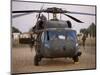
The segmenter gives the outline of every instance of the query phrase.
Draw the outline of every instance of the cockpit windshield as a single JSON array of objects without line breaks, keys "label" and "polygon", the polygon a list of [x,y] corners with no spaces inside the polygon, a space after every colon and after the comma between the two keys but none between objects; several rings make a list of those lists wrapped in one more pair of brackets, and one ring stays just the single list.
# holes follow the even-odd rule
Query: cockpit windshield
[{"label": "cockpit windshield", "polygon": [[61,39],[66,40],[64,39],[76,41],[77,36],[76,38],[76,32],[74,31],[47,31],[46,34],[45,41],[53,40],[57,39]]}]

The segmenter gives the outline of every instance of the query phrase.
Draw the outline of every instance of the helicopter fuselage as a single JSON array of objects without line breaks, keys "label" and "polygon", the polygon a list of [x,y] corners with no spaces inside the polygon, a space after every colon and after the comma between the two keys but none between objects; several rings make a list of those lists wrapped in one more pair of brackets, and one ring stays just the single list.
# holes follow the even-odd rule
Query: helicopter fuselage
[{"label": "helicopter fuselage", "polygon": [[76,31],[70,28],[68,28],[68,23],[67,25],[66,21],[48,21],[44,24],[46,24],[46,29],[42,32],[41,32],[37,38],[38,42],[37,43],[36,50],[36,54],[42,56],[40,57],[48,58],[52,58],[67,57],[71,57],[78,56],[79,50],[79,48],[77,40]]}]

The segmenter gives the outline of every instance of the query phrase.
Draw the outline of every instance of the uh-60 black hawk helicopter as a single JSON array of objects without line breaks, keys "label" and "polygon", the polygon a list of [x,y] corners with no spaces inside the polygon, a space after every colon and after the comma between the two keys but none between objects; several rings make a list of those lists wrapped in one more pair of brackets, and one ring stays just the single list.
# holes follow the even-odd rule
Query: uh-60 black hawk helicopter
[{"label": "uh-60 black hawk helicopter", "polygon": [[[77,39],[76,31],[72,29],[72,27],[71,22],[67,20],[67,21],[62,20],[57,18],[57,14],[62,14],[70,18],[79,23],[83,23],[83,22],[75,18],[74,17],[67,14],[66,13],[78,14],[85,15],[92,15],[94,14],[82,13],[76,12],[72,12],[64,10],[63,10],[60,8],[52,7],[50,8],[38,10],[32,10],[16,11],[12,11],[12,13],[24,13],[20,15],[16,15],[12,16],[13,18],[25,15],[28,15],[30,13],[39,13],[37,19],[36,25],[34,26],[32,30],[33,34],[37,34],[37,36],[34,42],[35,50],[36,53],[34,59],[34,65],[39,65],[39,61],[40,62],[42,58],[59,58],[63,57],[67,58],[68,57],[73,59],[75,63],[79,61],[79,57],[81,54],[80,50],[79,52],[79,47]],[[47,13],[51,13],[53,14],[53,18],[51,19],[50,20],[48,15],[48,20],[42,13],[42,12]]]}]

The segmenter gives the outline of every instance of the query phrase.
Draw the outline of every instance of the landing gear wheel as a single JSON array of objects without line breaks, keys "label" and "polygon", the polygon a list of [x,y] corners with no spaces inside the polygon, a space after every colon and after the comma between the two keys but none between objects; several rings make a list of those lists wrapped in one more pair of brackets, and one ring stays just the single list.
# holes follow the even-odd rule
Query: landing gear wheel
[{"label": "landing gear wheel", "polygon": [[41,61],[42,57],[39,55],[35,55],[34,60],[34,65],[37,66],[38,66],[40,61]]},{"label": "landing gear wheel", "polygon": [[34,58],[34,65],[37,66],[39,65],[39,58],[37,54]]},{"label": "landing gear wheel", "polygon": [[77,57],[73,57],[74,62],[78,62],[79,60],[78,55]]}]

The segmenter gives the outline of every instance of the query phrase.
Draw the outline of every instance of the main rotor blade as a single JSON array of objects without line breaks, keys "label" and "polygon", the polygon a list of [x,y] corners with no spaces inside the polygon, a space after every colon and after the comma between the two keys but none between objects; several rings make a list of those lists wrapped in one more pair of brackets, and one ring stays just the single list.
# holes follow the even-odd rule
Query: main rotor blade
[{"label": "main rotor blade", "polygon": [[44,10],[25,10],[21,11],[12,11],[12,13],[27,13],[36,12],[37,13],[44,12]]},{"label": "main rotor blade", "polygon": [[71,16],[67,14],[63,14],[66,16],[72,19],[77,22],[82,23],[84,23],[78,19],[76,19],[76,18]]},{"label": "main rotor blade", "polygon": [[43,10],[26,10],[16,11],[12,11],[12,13],[27,13],[34,12],[39,13],[43,12],[48,13],[67,13],[67,11],[66,10],[62,11],[63,10],[58,11],[57,9],[57,11],[49,9],[43,9],[45,10],[41,9]]},{"label": "main rotor blade", "polygon": [[42,10],[44,5],[45,4],[43,4],[40,10],[29,10],[17,11],[12,11],[13,14],[17,13],[21,13],[22,14],[12,15],[12,18],[20,17],[21,16],[28,15],[34,13],[39,13],[38,17],[39,17],[41,12],[47,12],[44,10]]},{"label": "main rotor blade", "polygon": [[14,15],[12,15],[12,18],[15,18],[27,15],[32,14],[32,12],[30,13],[26,13]]},{"label": "main rotor blade", "polygon": [[66,13],[74,14],[85,15],[96,16],[96,14],[89,13],[77,12],[69,11]]},{"label": "main rotor blade", "polygon": [[[41,12],[40,12],[39,12],[37,20],[37,22],[40,17]],[[43,9],[44,4],[43,4],[40,9],[40,11]]]}]

